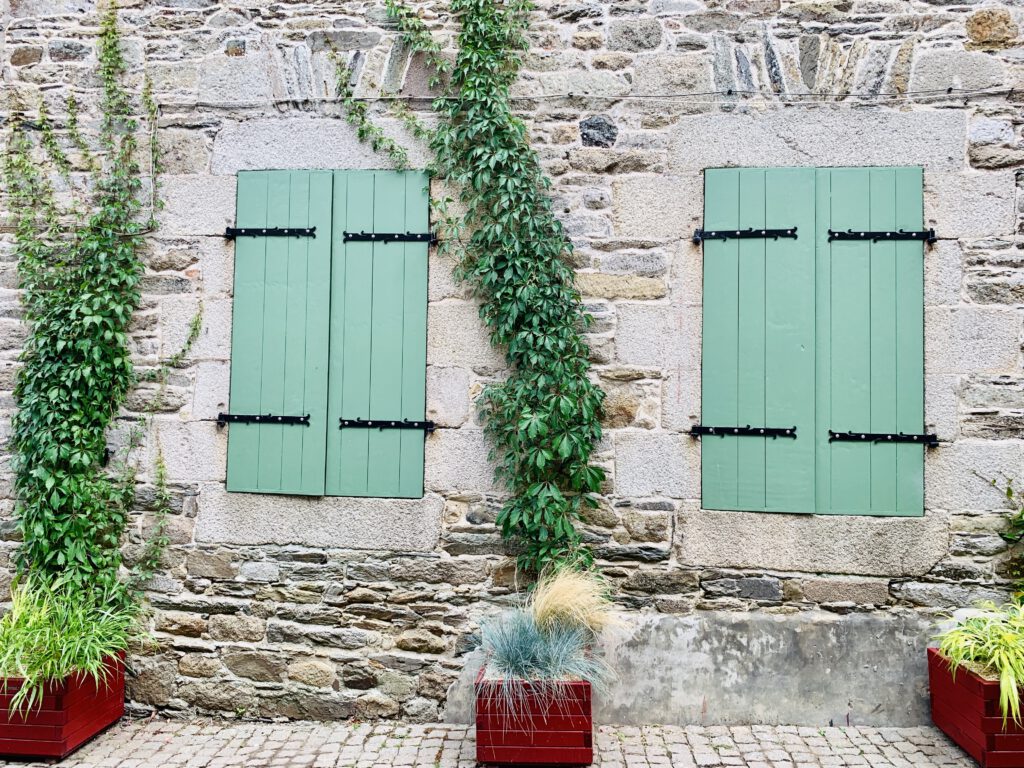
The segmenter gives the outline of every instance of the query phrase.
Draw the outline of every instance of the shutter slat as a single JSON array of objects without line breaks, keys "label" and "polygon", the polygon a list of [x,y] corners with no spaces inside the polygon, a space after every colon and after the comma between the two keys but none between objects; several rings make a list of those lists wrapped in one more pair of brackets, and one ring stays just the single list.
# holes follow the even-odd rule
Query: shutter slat
[{"label": "shutter slat", "polygon": [[[889,433],[895,430],[897,391],[896,359],[898,330],[896,312],[896,242],[874,242],[870,247],[870,377],[871,397],[870,432]],[[879,444],[868,445],[871,465],[871,494],[869,511],[896,510],[897,453],[895,444]],[[870,231],[892,231],[896,224],[896,196],[895,173],[892,169],[878,168],[870,170]],[[920,244],[914,243],[920,252]]]},{"label": "shutter slat", "polygon": [[831,373],[833,352],[831,331],[832,317],[830,298],[832,282],[832,262],[828,231],[830,224],[832,175],[830,169],[816,169],[815,174],[815,228],[814,232],[815,260],[815,336],[814,351],[815,361],[814,396],[816,429],[813,437],[815,464],[813,469],[815,476],[815,512],[823,514],[831,512],[831,478],[832,444],[820,438],[832,425],[832,382]]},{"label": "shutter slat", "polygon": [[[337,418],[366,418],[370,405],[370,377],[373,270],[373,244],[369,242],[343,242],[343,231],[374,231],[374,175],[369,172],[350,172],[335,174],[335,225],[333,233],[335,266],[344,268],[339,275],[337,268],[332,276],[332,327],[331,338],[332,360],[340,359],[341,379],[332,378],[331,392],[340,394],[340,401],[331,407],[328,457],[329,475],[327,494],[367,496],[369,430],[339,430]],[[339,207],[338,187],[345,187],[344,207]],[[336,456],[329,450],[332,445],[338,446]]]},{"label": "shutter slat", "polygon": [[[835,241],[830,244],[831,260],[831,401],[830,428],[837,431],[866,430],[871,418],[870,337],[871,321],[870,242]],[[831,472],[830,511],[840,513],[867,513],[871,507],[871,452],[862,444],[836,442],[831,444]],[[870,171],[866,169],[834,169],[831,174],[831,229],[870,230]]]},{"label": "shutter slat", "polygon": [[235,286],[233,314],[230,410],[236,414],[310,415],[310,426],[232,423],[229,428],[227,489],[233,491],[319,495],[323,493],[327,345],[325,326],[330,287],[325,277],[330,261],[330,196],[311,209],[311,173],[302,171],[242,172],[238,174],[238,227],[315,226],[323,239],[249,237],[236,239]]},{"label": "shutter slat", "polygon": [[[765,255],[766,239],[743,239],[738,241],[738,275],[737,308],[738,312],[737,373],[737,425],[767,426],[765,411]],[[765,507],[765,458],[766,438],[727,438],[723,440],[735,441],[737,453],[737,503],[739,509],[763,511]],[[765,217],[765,171],[761,169],[744,169],[739,172],[739,229],[768,227]]]},{"label": "shutter slat", "polygon": [[[401,418],[422,421],[426,412],[425,389],[427,313],[428,277],[428,244],[406,243],[404,247],[404,297],[402,367],[402,393]],[[400,464],[399,497],[419,498],[423,495],[424,473],[424,436],[418,431],[400,430]],[[427,232],[429,228],[429,198],[428,179],[425,174],[409,173],[406,177],[406,208],[405,219],[409,232]]]},{"label": "shutter slat", "polygon": [[[738,240],[712,240],[705,241],[703,249],[704,279],[702,370],[702,423],[712,426],[738,426],[737,404],[738,346]],[[738,440],[726,437],[701,440],[702,486],[702,504],[707,509],[736,509],[738,494]],[[734,229],[739,226],[739,171],[730,169],[705,172],[705,230]]]},{"label": "shutter slat", "polygon": [[[261,413],[284,414],[285,345],[287,332],[287,306],[289,238],[266,238],[264,297],[263,364],[260,370],[261,388]],[[282,487],[283,430],[290,427],[278,425],[259,425],[259,486],[276,489]],[[291,173],[279,172],[271,175],[269,184],[267,226],[289,227],[291,205]]]},{"label": "shutter slat", "polygon": [[[388,242],[373,244],[372,329],[369,419],[396,419],[401,411],[403,311],[404,307],[404,242]],[[369,430],[367,493],[372,496],[392,496],[398,494],[401,434],[397,429]],[[405,232],[405,180],[401,174],[384,172],[375,174],[374,205],[374,232]]]},{"label": "shutter slat", "polygon": [[[897,371],[896,431],[915,434],[924,431],[924,323],[923,300],[924,270],[923,250],[919,242],[908,241],[895,242],[896,281]],[[922,449],[915,445],[901,444],[896,447],[897,479],[897,505],[894,511],[901,515],[923,515],[924,458]],[[920,229],[923,225],[923,171],[919,168],[898,168],[895,172],[896,196],[896,227],[908,230]]]},{"label": "shutter slat", "polygon": [[782,512],[813,512],[815,503],[815,436],[817,432],[815,409],[815,177],[812,169],[769,169],[766,174],[766,221],[772,227],[797,226],[798,239],[767,240],[765,244],[765,417],[767,425],[779,427],[797,426],[797,439],[769,439],[765,441],[765,490],[766,510]]},{"label": "shutter slat", "polygon": [[[262,346],[265,255],[267,238],[240,238],[235,241],[235,261],[233,287],[231,366],[229,394],[229,405],[237,413],[260,413],[260,377],[254,374],[262,369]],[[227,487],[228,491],[256,491],[258,486],[259,440],[259,424],[236,424],[231,426],[228,444]],[[267,198],[270,174],[265,171],[238,175],[236,225],[240,227],[266,227]]]}]

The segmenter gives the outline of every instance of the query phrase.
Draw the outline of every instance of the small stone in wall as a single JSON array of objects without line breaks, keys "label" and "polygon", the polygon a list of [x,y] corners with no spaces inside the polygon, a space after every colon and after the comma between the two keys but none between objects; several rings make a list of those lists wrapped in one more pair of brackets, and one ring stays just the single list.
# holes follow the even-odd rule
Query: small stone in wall
[{"label": "small stone in wall", "polygon": [[293,681],[318,688],[331,688],[338,679],[333,665],[325,661],[317,660],[300,660],[291,663],[287,669],[288,678]]},{"label": "small stone in wall", "polygon": [[399,704],[388,696],[376,691],[372,691],[356,700],[355,705],[355,714],[358,719],[374,719],[392,717],[399,712]]},{"label": "small stone in wall", "polygon": [[286,667],[279,657],[267,653],[256,651],[245,651],[225,654],[223,658],[224,664],[236,675],[260,682],[279,682]]},{"label": "small stone in wall", "polygon": [[207,622],[200,615],[177,611],[158,612],[155,621],[155,629],[161,632],[188,637],[199,637],[207,630]]},{"label": "small stone in wall", "polygon": [[967,19],[966,28],[969,39],[968,47],[990,49],[1007,47],[1012,44],[1019,34],[1019,28],[1013,20],[1009,11],[1004,8],[985,8],[974,13]]},{"label": "small stone in wall", "polygon": [[342,681],[347,688],[359,690],[366,690],[375,687],[377,683],[377,673],[366,664],[360,664],[356,663],[345,667],[342,671]]},{"label": "small stone in wall", "polygon": [[216,656],[197,653],[190,653],[183,655],[179,661],[178,668],[180,674],[187,677],[204,678],[215,677],[223,671],[223,666]]},{"label": "small stone in wall", "polygon": [[619,50],[632,52],[656,49],[662,42],[662,26],[656,19],[646,18],[648,19],[614,21],[611,25],[608,37],[608,49],[613,50]]},{"label": "small stone in wall", "polygon": [[243,40],[233,39],[225,42],[225,51],[226,55],[234,57],[244,56],[246,52],[246,42]]},{"label": "small stone in wall", "polygon": [[41,61],[43,49],[39,47],[33,47],[24,46],[13,49],[10,59],[11,66],[24,66],[34,64]]},{"label": "small stone in wall", "polygon": [[447,644],[444,639],[422,629],[411,629],[402,633],[396,641],[396,646],[402,650],[419,653],[444,653],[447,649]]},{"label": "small stone in wall", "polygon": [[402,707],[403,716],[410,722],[417,723],[424,723],[437,722],[439,713],[437,702],[422,698],[417,697],[405,702]]},{"label": "small stone in wall", "polygon": [[604,115],[595,115],[580,122],[580,133],[583,146],[603,147],[607,148],[614,145],[618,135],[618,129],[609,117]]},{"label": "small stone in wall", "polygon": [[49,42],[49,56],[52,61],[72,61],[85,59],[89,53],[89,47],[82,43],[76,41],[64,40],[57,40]]},{"label": "small stone in wall", "polygon": [[255,617],[243,615],[228,615],[218,614],[211,617],[210,622],[210,636],[215,640],[236,640],[256,642],[264,637],[266,629],[266,622]]}]

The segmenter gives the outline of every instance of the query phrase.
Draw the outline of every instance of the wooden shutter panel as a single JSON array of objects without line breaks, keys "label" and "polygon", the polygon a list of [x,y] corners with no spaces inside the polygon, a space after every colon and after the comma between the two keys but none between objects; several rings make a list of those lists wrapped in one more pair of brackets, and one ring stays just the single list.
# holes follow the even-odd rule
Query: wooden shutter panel
[{"label": "wooden shutter panel", "polygon": [[797,227],[798,239],[747,239],[711,240],[704,242],[704,279],[702,393],[702,423],[707,426],[797,427],[797,439],[748,437],[708,436],[702,439],[702,501],[704,508],[761,511],[814,512],[814,228],[814,171],[805,169],[716,169],[705,172],[705,230]]},{"label": "wooden shutter panel", "polygon": [[290,171],[241,172],[238,176],[236,227],[316,227],[316,237],[238,237],[235,242],[235,256],[231,372],[229,410],[234,414],[310,415],[310,426],[232,423],[228,428],[227,490],[232,491],[320,495],[324,493],[328,355],[328,320],[330,293],[332,173],[328,172]]},{"label": "wooden shutter panel", "polygon": [[923,221],[922,172],[921,168],[848,168],[818,170],[818,409],[819,413],[817,511],[847,514],[923,515],[923,448],[914,444],[828,442],[828,430],[920,434],[923,430],[923,250],[921,241],[876,242],[828,241],[828,229],[861,231],[922,230]]},{"label": "wooden shutter panel", "polygon": [[424,437],[423,430],[338,428],[339,419],[386,419],[422,421],[425,416],[426,321],[427,301],[427,243],[402,242],[343,242],[343,232],[426,233],[429,225],[428,178],[421,172],[350,171],[336,172],[334,182],[334,258],[331,279],[332,304],[326,493],[333,495],[417,498],[423,495]]}]

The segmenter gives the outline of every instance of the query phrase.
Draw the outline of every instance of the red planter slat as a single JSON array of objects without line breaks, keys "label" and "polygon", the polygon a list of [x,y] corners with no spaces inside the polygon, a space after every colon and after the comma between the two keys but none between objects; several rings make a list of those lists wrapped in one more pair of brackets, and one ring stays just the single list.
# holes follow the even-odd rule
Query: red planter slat
[{"label": "red planter slat", "polygon": [[546,694],[524,681],[513,683],[519,689],[513,697],[516,712],[511,712],[504,706],[496,684],[485,680],[481,670],[476,682],[476,717],[477,761],[481,763],[516,765],[591,765],[593,761],[593,730],[591,685],[585,681],[560,683]]},{"label": "red planter slat", "polygon": [[42,710],[30,709],[20,713],[11,712],[10,705],[12,695],[20,688],[21,679],[6,680],[5,695],[0,698],[0,755],[7,757],[44,757],[62,759],[97,734],[118,720],[124,713],[125,670],[123,656],[110,658],[107,663],[107,679],[98,683],[88,676],[74,675],[61,682],[50,684],[44,694]]},{"label": "red planter slat", "polygon": [[999,704],[999,683],[985,679],[964,668],[958,669],[954,677],[949,662],[934,648],[928,648],[928,657],[932,718],[934,723],[984,768],[1024,768],[1024,728],[1008,719],[1004,725]]}]

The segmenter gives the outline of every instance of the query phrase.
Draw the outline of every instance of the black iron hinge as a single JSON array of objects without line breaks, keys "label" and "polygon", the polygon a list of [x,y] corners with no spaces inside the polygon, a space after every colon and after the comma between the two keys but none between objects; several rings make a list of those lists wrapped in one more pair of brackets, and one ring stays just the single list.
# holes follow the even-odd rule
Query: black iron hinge
[{"label": "black iron hinge", "polygon": [[412,421],[407,419],[399,420],[365,420],[360,418],[354,419],[347,419],[341,418],[339,421],[339,429],[348,428],[389,429],[404,429],[423,430],[427,432],[433,432],[436,426],[433,421]]},{"label": "black iron hinge", "polygon": [[770,437],[774,439],[780,437],[797,438],[797,427],[785,428],[743,426],[729,427],[719,427],[700,425],[694,425],[689,433],[696,438],[704,435],[721,436],[743,436]]},{"label": "black iron hinge", "polygon": [[829,429],[829,441],[888,443],[914,443],[933,447],[939,444],[937,435],[933,434],[881,433],[859,432],[837,432]]},{"label": "black iron hinge", "polygon": [[898,230],[894,231],[839,231],[830,229],[828,241],[831,242],[835,240],[844,241],[869,241],[873,242],[890,241],[923,241],[930,245],[936,242],[937,238],[934,229],[915,231]]},{"label": "black iron hinge", "polygon": [[295,425],[310,426],[310,415],[300,416],[286,416],[270,414],[239,414],[219,413],[217,420],[218,426],[223,426],[228,423],[247,423],[268,424]]},{"label": "black iron hinge", "polygon": [[361,232],[357,233],[356,232],[343,232],[343,242],[418,242],[431,244],[435,244],[438,242],[436,234],[431,232],[425,233],[373,233]]},{"label": "black iron hinge", "polygon": [[316,227],[300,228],[281,228],[277,227],[263,228],[237,228],[227,227],[224,237],[230,240],[239,237],[311,237],[315,239]]},{"label": "black iron hinge", "polygon": [[751,228],[740,230],[716,230],[712,231],[701,229],[696,229],[692,239],[694,244],[699,244],[703,241],[710,240],[749,239],[771,239],[788,238],[797,239],[797,226],[784,229],[763,229]]}]

